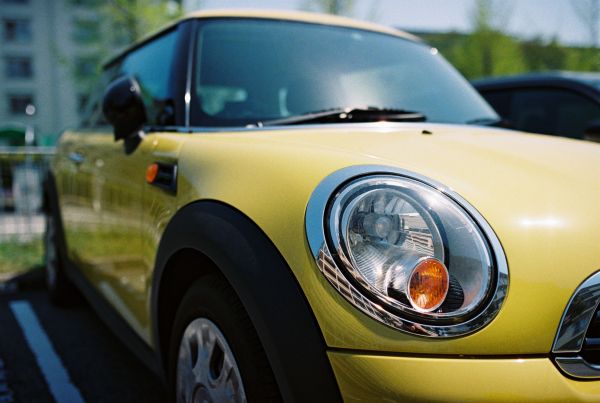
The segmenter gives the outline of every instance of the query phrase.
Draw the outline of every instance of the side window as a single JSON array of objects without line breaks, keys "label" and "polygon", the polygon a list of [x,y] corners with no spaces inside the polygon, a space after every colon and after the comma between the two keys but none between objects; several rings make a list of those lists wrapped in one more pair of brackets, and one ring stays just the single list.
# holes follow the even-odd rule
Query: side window
[{"label": "side window", "polygon": [[485,99],[496,111],[502,118],[507,119],[509,118],[510,110],[510,103],[511,99],[512,91],[508,90],[488,90],[480,92]]},{"label": "side window", "polygon": [[554,134],[574,138],[582,138],[587,124],[592,120],[600,118],[600,106],[581,95],[565,89],[549,88],[540,88],[515,91],[512,98],[510,113],[510,119],[515,128],[530,132]]},{"label": "side window", "polygon": [[114,79],[117,73],[116,68],[114,66],[103,71],[103,72],[87,101],[82,107],[81,119],[80,126],[84,128],[92,128],[105,126],[109,124],[105,119],[102,110],[102,104],[104,93],[108,84]]},{"label": "side window", "polygon": [[148,124],[161,126],[174,124],[174,103],[170,86],[171,80],[171,69],[176,48],[177,36],[177,31],[173,30],[153,40],[126,56],[119,68],[119,75],[129,75],[135,77],[140,86],[148,117]]}]

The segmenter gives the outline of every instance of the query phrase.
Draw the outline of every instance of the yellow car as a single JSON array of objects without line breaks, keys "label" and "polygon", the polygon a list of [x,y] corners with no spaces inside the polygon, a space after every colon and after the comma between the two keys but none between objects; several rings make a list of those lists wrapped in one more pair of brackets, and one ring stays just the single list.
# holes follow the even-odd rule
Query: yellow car
[{"label": "yellow car", "polygon": [[409,34],[367,23],[313,14],[233,11],[194,13],[115,57],[104,67],[104,79],[80,129],[63,133],[46,185],[47,231],[47,280],[52,300],[66,302],[77,287],[141,358],[169,381],[171,399],[178,402],[216,401],[455,401],[600,400],[600,182],[600,145],[515,132],[493,127],[499,117],[437,51]]}]

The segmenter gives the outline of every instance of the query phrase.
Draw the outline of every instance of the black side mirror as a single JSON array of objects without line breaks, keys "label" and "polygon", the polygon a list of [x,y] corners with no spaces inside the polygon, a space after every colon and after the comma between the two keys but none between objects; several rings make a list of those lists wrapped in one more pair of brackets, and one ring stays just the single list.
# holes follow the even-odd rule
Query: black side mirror
[{"label": "black side mirror", "polygon": [[600,142],[600,119],[595,119],[597,120],[593,120],[587,124],[584,134],[584,138],[591,141]]},{"label": "black side mirror", "polygon": [[145,108],[142,99],[140,87],[137,81],[132,77],[127,76],[114,80],[108,87],[105,93],[103,101],[103,112],[106,119],[114,128],[114,135],[115,141],[137,137],[143,134],[143,126],[147,120]]}]

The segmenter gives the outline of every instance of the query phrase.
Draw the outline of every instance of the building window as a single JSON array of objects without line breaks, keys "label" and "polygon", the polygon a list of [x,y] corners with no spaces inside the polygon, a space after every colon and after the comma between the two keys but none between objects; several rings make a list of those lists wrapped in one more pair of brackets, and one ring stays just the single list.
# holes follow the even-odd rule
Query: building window
[{"label": "building window", "polygon": [[77,60],[75,66],[75,73],[78,78],[88,78],[92,77],[96,74],[99,63],[97,59],[93,57],[82,57]]},{"label": "building window", "polygon": [[26,43],[31,41],[32,37],[31,25],[29,20],[21,19],[5,19],[3,22],[3,37],[6,42],[13,42]]},{"label": "building window", "polygon": [[26,115],[26,112],[28,109],[32,109],[33,104],[33,96],[29,94],[9,94],[7,97],[8,111],[10,114],[17,115]]},{"label": "building window", "polygon": [[98,20],[92,19],[78,19],[73,20],[73,29],[72,36],[74,41],[81,44],[87,44],[95,42],[100,39],[100,25]]},{"label": "building window", "polygon": [[31,78],[33,75],[33,70],[31,58],[27,57],[5,57],[5,76],[8,78]]}]

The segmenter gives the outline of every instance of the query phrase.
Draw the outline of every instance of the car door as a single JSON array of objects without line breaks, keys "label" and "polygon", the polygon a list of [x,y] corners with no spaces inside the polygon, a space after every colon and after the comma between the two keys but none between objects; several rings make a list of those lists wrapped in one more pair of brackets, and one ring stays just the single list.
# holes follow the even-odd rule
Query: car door
[{"label": "car door", "polygon": [[580,139],[584,138],[584,134],[589,122],[600,118],[600,106],[586,96],[570,89],[553,87],[544,87],[519,89],[514,91],[511,98],[510,119],[517,129],[537,133],[545,133]]},{"label": "car door", "polygon": [[100,216],[94,206],[94,173],[93,156],[94,152],[93,145],[96,139],[95,130],[87,127],[63,133],[58,148],[56,165],[54,170],[58,192],[61,196],[59,201],[67,247],[67,253],[70,260],[83,270],[87,270],[92,265],[98,251],[94,246],[95,231],[101,226]]},{"label": "car door", "polygon": [[102,117],[101,107],[102,95],[109,78],[111,71],[107,70],[103,74],[91,97],[91,101],[84,112],[82,121],[77,129],[63,132],[57,145],[57,157],[54,164],[53,171],[55,177],[64,232],[69,260],[84,272],[89,272],[97,259],[104,254],[96,245],[97,232],[102,228],[101,215],[101,205],[98,201],[99,191],[96,173],[97,150],[96,145],[111,131]]},{"label": "car door", "polygon": [[[105,236],[100,241],[106,253],[101,262],[95,266],[95,283],[102,294],[143,338],[150,340],[150,330],[147,305],[150,274],[142,246],[142,217],[145,207],[143,201],[148,185],[145,178],[147,167],[155,162],[152,152],[155,146],[154,135],[150,134],[142,139],[139,145],[129,154],[125,153],[122,141],[115,143],[111,136],[107,136],[105,141],[98,145],[97,177],[102,194],[101,198],[103,215],[101,219]],[[143,96],[149,126],[158,127],[174,122],[174,103],[171,85],[171,74],[178,37],[178,30],[174,29],[138,47],[118,62],[118,76],[130,76],[137,80]]]},{"label": "car door", "polygon": [[490,90],[483,93],[486,99],[500,115],[507,119],[511,127],[515,129],[534,133],[549,134],[581,139],[585,137],[585,131],[590,123],[600,118],[600,105],[591,98],[584,94],[571,89],[553,86],[538,85],[498,90]]},{"label": "car door", "polygon": [[[101,225],[95,228],[93,245],[95,252],[92,261],[84,268],[84,273],[101,294],[146,341],[150,342],[150,330],[147,301],[151,275],[148,262],[142,246],[142,217],[144,210],[144,194],[147,190],[146,175],[147,167],[157,161],[153,151],[157,134],[149,133],[141,138],[139,144],[132,150],[125,151],[123,141],[115,142],[111,127],[106,127],[104,131],[95,134],[93,148],[94,154],[90,162],[92,171],[91,185],[93,190],[90,203]],[[153,38],[109,65],[114,71],[114,77],[130,76],[139,83],[146,110],[148,130],[153,131],[165,126],[174,124],[174,98],[171,77],[174,56],[178,45],[179,31],[175,28],[157,37]]]}]

